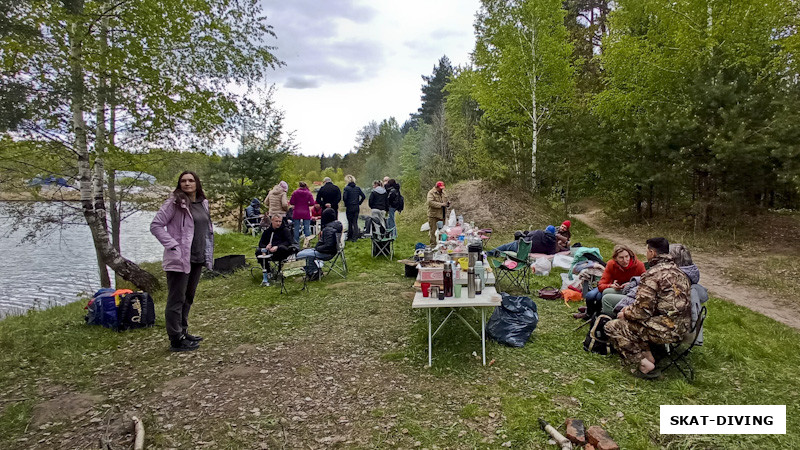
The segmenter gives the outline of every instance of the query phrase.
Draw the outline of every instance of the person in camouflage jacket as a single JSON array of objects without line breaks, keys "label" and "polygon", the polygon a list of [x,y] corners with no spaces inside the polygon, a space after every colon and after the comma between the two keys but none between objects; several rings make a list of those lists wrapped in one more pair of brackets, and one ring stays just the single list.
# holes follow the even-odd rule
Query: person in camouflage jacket
[{"label": "person in camouflage jacket", "polygon": [[688,279],[669,255],[669,242],[664,238],[652,238],[647,241],[647,256],[651,268],[642,275],[635,301],[620,312],[617,319],[607,323],[605,329],[611,343],[620,353],[626,363],[639,363],[639,371],[634,374],[647,376],[655,367],[655,361],[649,347],[651,343],[662,345],[681,341],[690,328],[691,310],[690,292],[691,287]]}]

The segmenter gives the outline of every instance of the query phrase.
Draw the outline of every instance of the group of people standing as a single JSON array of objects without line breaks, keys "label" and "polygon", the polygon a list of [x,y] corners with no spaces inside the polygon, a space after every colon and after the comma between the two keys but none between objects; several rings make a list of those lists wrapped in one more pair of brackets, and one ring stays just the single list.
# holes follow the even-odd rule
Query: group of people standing
[{"label": "group of people standing", "polygon": [[[256,253],[265,263],[266,268],[263,285],[268,286],[269,263],[282,261],[296,252],[296,259],[306,259],[306,274],[319,273],[317,262],[331,260],[338,252],[338,238],[343,232],[343,227],[338,218],[339,203],[344,203],[349,226],[349,237],[356,240],[360,235],[357,224],[360,206],[366,198],[352,175],[346,175],[344,192],[326,176],[315,198],[304,181],[299,182],[298,188],[289,196],[287,182],[281,181],[270,190],[263,202],[267,209],[261,220],[260,226],[263,230]],[[203,266],[213,269],[213,225],[210,217],[209,204],[197,173],[186,171],[179,175],[177,186],[156,214],[150,226],[151,232],[164,247],[162,266],[166,274],[168,292],[165,312],[167,332],[171,351],[189,351],[197,349],[203,338],[188,332],[188,316],[193,303]],[[385,176],[385,183],[376,182],[369,201],[370,208],[387,213],[390,226],[394,227],[395,213],[403,209],[399,183]],[[312,237],[310,227],[312,219],[320,220],[319,240],[314,248],[299,250],[301,229],[307,241]],[[259,205],[257,199],[247,207],[248,216],[257,216]],[[290,219],[294,229],[293,235],[289,227]]]}]

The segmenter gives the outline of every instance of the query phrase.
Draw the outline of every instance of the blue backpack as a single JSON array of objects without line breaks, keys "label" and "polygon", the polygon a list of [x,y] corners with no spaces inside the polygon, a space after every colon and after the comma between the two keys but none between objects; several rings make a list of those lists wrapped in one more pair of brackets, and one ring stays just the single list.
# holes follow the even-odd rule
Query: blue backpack
[{"label": "blue backpack", "polygon": [[96,292],[85,308],[87,311],[85,318],[86,323],[90,325],[100,325],[109,328],[115,329],[118,327],[117,308],[114,295],[115,289],[107,288],[103,288]]}]

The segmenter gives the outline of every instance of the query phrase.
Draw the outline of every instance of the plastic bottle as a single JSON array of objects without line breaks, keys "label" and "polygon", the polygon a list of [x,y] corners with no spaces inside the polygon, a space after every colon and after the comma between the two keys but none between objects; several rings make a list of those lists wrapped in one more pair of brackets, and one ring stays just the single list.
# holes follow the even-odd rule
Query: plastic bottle
[{"label": "plastic bottle", "polygon": [[453,272],[452,267],[450,262],[446,262],[444,268],[443,275],[444,293],[445,297],[453,297]]}]

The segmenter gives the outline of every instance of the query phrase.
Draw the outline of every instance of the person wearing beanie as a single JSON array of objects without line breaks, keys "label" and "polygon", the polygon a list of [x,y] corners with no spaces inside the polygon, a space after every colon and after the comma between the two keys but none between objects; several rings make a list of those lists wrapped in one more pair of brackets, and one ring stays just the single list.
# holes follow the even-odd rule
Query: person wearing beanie
[{"label": "person wearing beanie", "polygon": [[[530,253],[538,253],[551,255],[556,253],[556,246],[555,227],[551,225],[544,230],[519,231],[514,234],[515,240],[499,246],[486,253],[490,256],[499,256],[501,252],[517,252],[518,248],[518,242],[520,239],[531,243]],[[517,255],[518,258],[523,259],[524,255]]]},{"label": "person wearing beanie", "polygon": [[571,225],[571,221],[565,220],[559,227],[556,233],[557,243],[557,251],[559,252],[569,250],[570,246],[571,234],[570,229]]},{"label": "person wearing beanie", "polygon": [[434,247],[437,243],[436,235],[437,231],[437,222],[446,220],[446,209],[450,207],[450,202],[445,191],[445,185],[443,181],[438,181],[433,188],[428,191],[426,199],[428,210],[427,216],[430,228],[429,233],[430,245]]}]

